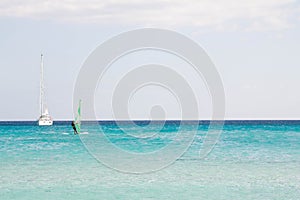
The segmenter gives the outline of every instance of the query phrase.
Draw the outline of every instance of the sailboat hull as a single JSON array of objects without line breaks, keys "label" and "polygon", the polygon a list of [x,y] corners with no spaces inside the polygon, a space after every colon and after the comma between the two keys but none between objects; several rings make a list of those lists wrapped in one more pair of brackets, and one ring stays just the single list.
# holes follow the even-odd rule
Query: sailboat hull
[{"label": "sailboat hull", "polygon": [[43,121],[39,120],[38,123],[39,126],[52,126],[53,124],[53,122],[51,121]]},{"label": "sailboat hull", "polygon": [[38,121],[38,125],[41,126],[49,126],[53,125],[53,121],[50,116],[41,116]]}]

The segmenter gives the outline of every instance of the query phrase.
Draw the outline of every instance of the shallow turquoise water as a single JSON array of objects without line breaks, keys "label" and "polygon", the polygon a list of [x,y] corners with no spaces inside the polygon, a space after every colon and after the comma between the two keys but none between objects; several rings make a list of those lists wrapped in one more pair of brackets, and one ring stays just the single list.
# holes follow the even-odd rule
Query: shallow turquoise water
[{"label": "shallow turquoise water", "polygon": [[[32,123],[0,123],[0,199],[123,199],[296,199],[300,199],[300,122],[274,121],[261,121],[251,122],[238,121],[234,122],[227,122],[218,143],[210,154],[204,159],[199,159],[198,153],[207,129],[207,125],[201,125],[193,143],[185,154],[168,167],[152,173],[142,174],[134,174],[122,173],[105,166],[98,161],[86,150],[79,137],[73,135],[70,123],[58,123],[51,127],[39,127]],[[128,151],[137,152],[149,152],[160,149],[173,140],[179,123],[168,122],[160,133],[151,139],[133,139],[118,129],[115,123],[101,123],[107,136],[112,143]],[[92,132],[94,127],[87,125],[83,127],[84,131]],[[149,134],[154,131],[156,127],[148,127],[145,132]],[[189,131],[191,127],[185,126],[183,130]],[[130,132],[137,134],[133,127]]]}]

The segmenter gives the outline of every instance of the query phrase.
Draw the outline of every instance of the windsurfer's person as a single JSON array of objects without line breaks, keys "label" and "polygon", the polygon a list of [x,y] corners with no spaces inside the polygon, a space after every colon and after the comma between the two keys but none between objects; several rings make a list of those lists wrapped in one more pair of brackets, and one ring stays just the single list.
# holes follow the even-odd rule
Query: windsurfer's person
[{"label": "windsurfer's person", "polygon": [[76,127],[74,121],[72,121],[72,127],[74,131],[74,134],[78,134],[77,129],[76,131]]}]

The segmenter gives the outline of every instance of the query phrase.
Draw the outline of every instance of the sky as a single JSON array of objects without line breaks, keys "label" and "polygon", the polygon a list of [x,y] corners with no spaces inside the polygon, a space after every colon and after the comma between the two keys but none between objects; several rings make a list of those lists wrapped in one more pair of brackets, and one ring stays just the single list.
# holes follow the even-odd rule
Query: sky
[{"label": "sky", "polygon": [[[196,41],[207,53],[215,65],[223,81],[226,99],[226,119],[300,119],[300,94],[299,90],[300,82],[300,61],[299,57],[300,47],[300,3],[295,0],[255,0],[249,1],[227,0],[223,1],[195,0],[184,1],[174,0],[147,1],[143,0],[108,0],[54,0],[50,1],[36,0],[23,1],[19,0],[0,0],[0,90],[1,94],[0,115],[0,120],[36,120],[39,116],[39,97],[40,53],[44,54],[46,100],[51,116],[56,120],[73,119],[73,93],[75,82],[82,65],[92,51],[100,44],[116,35],[131,30],[141,28],[162,28],[176,31]],[[161,52],[146,51],[130,55],[116,63],[105,79],[107,94],[95,93],[96,103],[96,111],[98,119],[114,119],[109,106],[111,92],[113,84],[118,82],[118,77],[131,67],[150,62],[162,62],[172,66],[180,72],[188,76],[200,100],[199,106],[200,118],[207,119],[212,115],[210,97],[203,81],[193,77],[193,72],[185,72],[184,64],[176,58]],[[160,88],[150,87],[139,92],[128,105],[132,119],[147,119],[152,105],[160,103],[166,107],[168,118],[173,119],[179,118],[179,109],[175,98]]]}]

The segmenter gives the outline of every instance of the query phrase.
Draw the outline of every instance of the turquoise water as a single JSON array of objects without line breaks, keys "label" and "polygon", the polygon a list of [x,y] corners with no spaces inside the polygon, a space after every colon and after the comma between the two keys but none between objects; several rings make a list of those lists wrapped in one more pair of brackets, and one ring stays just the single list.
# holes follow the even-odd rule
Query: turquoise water
[{"label": "turquoise water", "polygon": [[[199,159],[198,154],[208,127],[206,122],[200,122],[201,125],[193,143],[184,155],[176,160],[172,165],[156,172],[144,174],[134,174],[122,173],[105,166],[95,159],[86,149],[78,136],[74,136],[69,122],[57,122],[51,127],[38,127],[32,122],[0,122],[0,199],[139,199],[296,199],[300,199],[300,121],[227,121],[219,141],[211,153],[204,159]],[[123,149],[137,153],[143,153],[161,149],[173,139],[178,127],[178,122],[168,122],[160,133],[155,137],[146,141],[142,139],[133,139],[118,129],[114,122],[101,122],[102,127],[111,142]],[[83,125],[84,131],[92,132],[95,127],[88,125]],[[156,127],[148,127],[146,131],[149,135]],[[190,127],[186,125],[183,130],[189,131]],[[130,131],[134,134],[138,131],[133,128]]]}]

